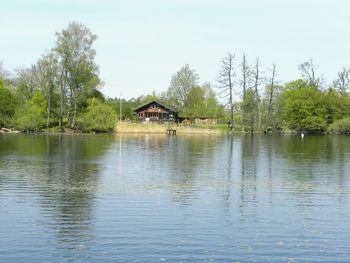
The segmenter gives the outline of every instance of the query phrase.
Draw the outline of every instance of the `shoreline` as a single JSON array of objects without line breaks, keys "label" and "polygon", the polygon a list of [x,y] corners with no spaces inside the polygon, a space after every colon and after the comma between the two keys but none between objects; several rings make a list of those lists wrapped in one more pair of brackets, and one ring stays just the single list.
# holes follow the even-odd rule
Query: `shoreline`
[{"label": "shoreline", "polygon": [[175,124],[171,125],[169,124],[147,123],[131,123],[123,122],[117,124],[113,130],[109,132],[86,132],[79,129],[75,130],[74,129],[66,128],[61,131],[55,130],[48,130],[44,129],[40,131],[22,131],[11,128],[4,127],[0,128],[0,134],[50,134],[106,134],[155,134],[162,135],[160,134],[168,135],[167,129],[172,129],[176,130],[176,135],[249,135],[247,134],[256,135],[299,135],[303,134],[308,135],[350,135],[349,133],[344,133],[332,131],[314,132],[305,132],[288,130],[277,132],[255,132],[252,134],[249,132],[236,131],[230,132],[226,127],[226,130],[223,126],[213,125],[191,125]]},{"label": "shoreline", "polygon": [[146,123],[133,123],[119,122],[116,126],[113,132],[118,134],[121,133],[132,133],[155,134],[166,134],[168,129],[176,130],[176,134],[224,134],[229,132],[223,129],[220,129],[220,126],[213,126],[207,125],[203,126],[195,125],[170,124]]}]

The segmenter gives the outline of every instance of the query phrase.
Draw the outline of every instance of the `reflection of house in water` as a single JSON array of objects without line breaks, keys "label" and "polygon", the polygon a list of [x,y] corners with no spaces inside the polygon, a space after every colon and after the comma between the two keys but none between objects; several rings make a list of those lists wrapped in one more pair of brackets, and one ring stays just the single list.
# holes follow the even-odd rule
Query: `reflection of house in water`
[{"label": "reflection of house in water", "polygon": [[135,109],[134,111],[137,115],[139,120],[142,121],[177,121],[177,111],[169,107],[158,101],[154,100],[150,102]]}]

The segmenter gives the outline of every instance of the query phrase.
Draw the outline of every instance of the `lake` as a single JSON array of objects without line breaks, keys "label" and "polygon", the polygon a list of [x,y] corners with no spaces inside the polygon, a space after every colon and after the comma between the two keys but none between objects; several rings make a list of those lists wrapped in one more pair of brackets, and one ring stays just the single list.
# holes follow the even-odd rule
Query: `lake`
[{"label": "lake", "polygon": [[350,137],[344,136],[285,136],[237,136],[233,137],[222,135],[203,136],[129,135],[0,135],[0,262],[155,262],[159,261],[178,262],[307,262],[344,262],[350,260]]}]

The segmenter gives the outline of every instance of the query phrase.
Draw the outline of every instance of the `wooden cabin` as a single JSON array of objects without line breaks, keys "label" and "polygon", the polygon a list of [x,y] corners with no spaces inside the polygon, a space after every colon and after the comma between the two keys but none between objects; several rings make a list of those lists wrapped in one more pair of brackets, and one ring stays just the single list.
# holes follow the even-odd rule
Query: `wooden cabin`
[{"label": "wooden cabin", "polygon": [[173,122],[177,122],[177,118],[178,112],[173,109],[169,107],[158,101],[155,100],[150,102],[135,109],[134,111],[137,115],[139,121],[152,122],[167,122],[171,121]]}]

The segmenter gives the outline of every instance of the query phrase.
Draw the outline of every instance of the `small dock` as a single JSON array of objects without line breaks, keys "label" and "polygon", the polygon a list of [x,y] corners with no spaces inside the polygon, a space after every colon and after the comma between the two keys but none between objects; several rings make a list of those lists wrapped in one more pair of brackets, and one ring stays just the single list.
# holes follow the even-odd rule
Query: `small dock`
[{"label": "small dock", "polygon": [[172,129],[170,128],[168,129],[167,130],[167,134],[170,135],[176,135],[176,129]]}]

